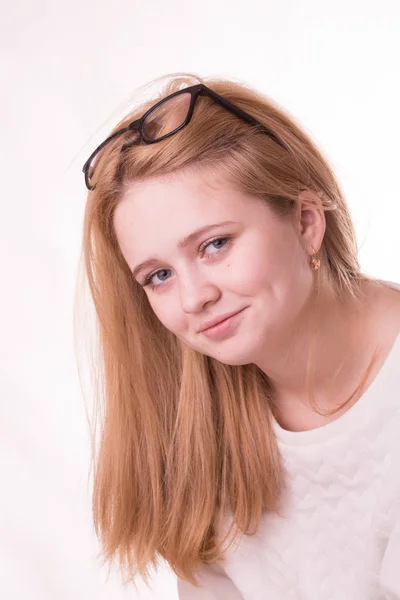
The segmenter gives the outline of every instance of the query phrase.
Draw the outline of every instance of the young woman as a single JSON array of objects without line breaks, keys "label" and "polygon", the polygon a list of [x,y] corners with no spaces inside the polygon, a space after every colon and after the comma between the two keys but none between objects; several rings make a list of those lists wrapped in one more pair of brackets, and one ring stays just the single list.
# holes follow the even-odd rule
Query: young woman
[{"label": "young woman", "polygon": [[197,80],[192,76],[172,76],[161,94],[126,117],[88,159],[83,168],[88,189],[83,238],[83,259],[98,322],[103,409],[100,442],[96,451],[93,503],[94,523],[106,561],[117,559],[128,580],[139,574],[145,578],[162,557],[177,574],[180,599],[357,600],[400,599],[400,285],[361,274],[354,231],[347,204],[329,164],[293,118],[266,97],[244,85],[221,79]]}]

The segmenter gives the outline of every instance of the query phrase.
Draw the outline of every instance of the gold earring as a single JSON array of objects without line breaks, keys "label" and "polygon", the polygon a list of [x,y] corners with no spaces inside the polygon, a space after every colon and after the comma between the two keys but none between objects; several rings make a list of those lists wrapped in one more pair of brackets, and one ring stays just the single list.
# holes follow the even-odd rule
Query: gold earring
[{"label": "gold earring", "polygon": [[313,246],[312,249],[313,254],[311,258],[310,265],[312,270],[316,270],[319,269],[320,265],[320,259],[318,258],[314,248]]}]

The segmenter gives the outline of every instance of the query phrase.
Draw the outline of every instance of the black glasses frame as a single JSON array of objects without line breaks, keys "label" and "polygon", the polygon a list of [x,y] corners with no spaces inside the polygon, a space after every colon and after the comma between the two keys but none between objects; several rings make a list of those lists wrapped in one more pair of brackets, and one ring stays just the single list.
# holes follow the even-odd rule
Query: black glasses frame
[{"label": "black glasses frame", "polygon": [[[95,149],[84,164],[82,170],[85,176],[85,182],[87,189],[93,191],[96,185],[90,186],[89,169],[94,158],[111,140],[129,131],[135,130],[139,133],[141,141],[147,144],[151,144],[159,142],[173,135],[185,127],[191,121],[198,96],[208,96],[232,113],[251,125],[260,127],[262,132],[266,134],[285,149],[285,146],[277,136],[249,114],[203,84],[196,84],[173,93],[165,97],[145,112],[143,116],[133,121],[127,126],[112,134]],[[189,93],[191,97],[189,108],[185,121],[172,131],[156,139],[151,139],[147,138],[143,127],[145,121],[149,115],[165,102],[176,96]],[[121,148],[121,152],[133,144],[124,144]]]}]

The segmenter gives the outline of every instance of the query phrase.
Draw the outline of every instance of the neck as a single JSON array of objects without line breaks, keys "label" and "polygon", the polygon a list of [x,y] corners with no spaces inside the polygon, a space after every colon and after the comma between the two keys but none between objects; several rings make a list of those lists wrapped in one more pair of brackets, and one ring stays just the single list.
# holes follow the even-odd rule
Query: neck
[{"label": "neck", "polygon": [[291,420],[290,428],[303,428],[304,420],[310,419],[318,426],[323,418],[311,409],[309,390],[310,385],[319,408],[323,410],[331,410],[350,396],[360,383],[360,364],[365,365],[366,358],[370,356],[372,346],[362,340],[368,340],[372,321],[368,307],[368,293],[358,305],[354,300],[345,302],[338,300],[333,293],[325,290],[321,295],[316,306],[311,306],[312,298],[301,316],[301,326],[292,327],[279,338],[279,342],[270,345],[262,355],[262,359],[257,364],[268,376],[272,386],[278,421],[282,423]]}]

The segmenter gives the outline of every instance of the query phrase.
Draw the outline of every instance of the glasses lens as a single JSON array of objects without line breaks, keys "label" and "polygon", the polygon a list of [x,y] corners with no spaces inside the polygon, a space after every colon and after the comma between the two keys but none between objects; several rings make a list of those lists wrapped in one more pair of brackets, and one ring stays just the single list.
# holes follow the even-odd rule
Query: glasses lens
[{"label": "glasses lens", "polygon": [[191,93],[182,93],[172,98],[167,99],[149,114],[146,118],[143,124],[143,132],[144,138],[148,141],[155,141],[164,136],[173,132],[181,127],[185,121],[190,107],[191,97]]},{"label": "glasses lens", "polygon": [[[103,148],[96,153],[89,165],[86,172],[87,183],[91,187],[95,186],[100,174],[107,163],[110,155],[110,150],[109,143],[106,143]],[[140,139],[140,133],[136,130],[130,130],[124,134],[124,145],[119,149],[123,150],[137,143]],[[114,145],[118,146],[118,142]]]}]

